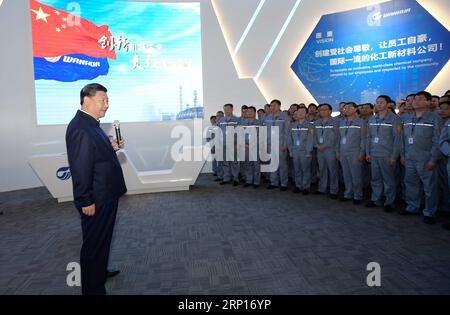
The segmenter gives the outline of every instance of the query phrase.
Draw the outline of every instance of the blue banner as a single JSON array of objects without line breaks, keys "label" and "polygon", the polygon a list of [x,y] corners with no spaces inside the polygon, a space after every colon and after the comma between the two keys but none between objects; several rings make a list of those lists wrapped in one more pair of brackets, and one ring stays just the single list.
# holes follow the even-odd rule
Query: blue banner
[{"label": "blue banner", "polygon": [[340,101],[353,101],[357,103],[374,103],[378,95],[386,94],[397,101],[409,94],[425,89],[450,59],[450,32],[436,20],[433,16],[414,0],[396,0],[349,11],[326,15],[322,17],[291,67],[301,81],[319,103],[330,103],[335,109]]},{"label": "blue banner", "polygon": [[63,82],[72,82],[80,80],[91,80],[103,75],[107,75],[109,71],[109,66],[107,58],[96,58],[79,54],[72,55],[67,55],[58,57],[46,58],[40,58],[36,57],[34,58],[35,80],[53,80]]}]

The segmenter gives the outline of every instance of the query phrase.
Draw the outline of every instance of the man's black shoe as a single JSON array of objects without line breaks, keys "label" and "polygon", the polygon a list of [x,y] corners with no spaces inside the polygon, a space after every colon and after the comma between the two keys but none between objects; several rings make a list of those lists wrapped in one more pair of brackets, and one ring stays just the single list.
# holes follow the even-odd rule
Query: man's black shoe
[{"label": "man's black shoe", "polygon": [[431,225],[436,223],[436,221],[434,217],[426,216],[424,216],[424,223],[429,224]]},{"label": "man's black shoe", "polygon": [[259,185],[253,185],[254,188],[257,189],[259,188]]},{"label": "man's black shoe", "polygon": [[302,191],[297,187],[295,187],[293,191],[293,193],[299,193]]},{"label": "man's black shoe", "polygon": [[338,199],[338,195],[336,194],[330,194],[330,198],[333,199]]},{"label": "man's black shoe", "polygon": [[343,197],[339,198],[339,201],[344,202],[350,201],[353,199],[345,198],[346,197]]},{"label": "man's black shoe", "polygon": [[439,213],[440,217],[445,218],[450,218],[450,212],[444,211],[440,211]]},{"label": "man's black shoe", "polygon": [[266,188],[269,189],[274,189],[278,188],[278,186],[270,185]]},{"label": "man's black shoe", "polygon": [[235,187],[239,185],[239,182],[238,181],[234,181],[233,183],[233,187],[234,185]]},{"label": "man's black shoe", "polygon": [[325,194],[319,191],[313,191],[312,194],[315,195],[322,195]]},{"label": "man's black shoe", "polygon": [[404,209],[403,209],[399,211],[399,214],[402,215],[414,215],[415,213],[408,211]]},{"label": "man's black shoe", "polygon": [[280,186],[280,190],[283,191],[287,191],[287,187],[282,186],[281,188]]},{"label": "man's black shoe", "polygon": [[252,186],[252,184],[246,183],[245,182],[244,187],[248,187]]},{"label": "man's black shoe", "polygon": [[220,182],[220,185],[223,185],[230,184],[230,181],[224,181]]},{"label": "man's black shoe", "polygon": [[370,201],[366,203],[365,207],[369,208],[373,208],[377,206],[373,201]]},{"label": "man's black shoe", "polygon": [[303,190],[302,194],[305,195],[309,195],[309,193],[310,193],[308,189],[304,189],[306,190]]},{"label": "man's black shoe", "polygon": [[120,270],[107,270],[107,278],[111,278],[117,276],[120,272]]},{"label": "man's black shoe", "polygon": [[217,178],[213,181],[217,182],[221,182],[222,180],[223,179]]},{"label": "man's black shoe", "polygon": [[354,205],[360,205],[362,202],[362,200],[360,200],[354,199],[353,202]]},{"label": "man's black shoe", "polygon": [[391,205],[388,205],[384,206],[384,212],[389,213],[395,212],[394,211],[394,207]]}]

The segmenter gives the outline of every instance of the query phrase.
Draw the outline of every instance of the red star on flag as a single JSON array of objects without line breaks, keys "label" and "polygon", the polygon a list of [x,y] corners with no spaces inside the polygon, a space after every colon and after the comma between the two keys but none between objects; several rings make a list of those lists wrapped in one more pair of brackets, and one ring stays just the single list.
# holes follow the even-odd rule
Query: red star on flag
[{"label": "red star on flag", "polygon": [[69,13],[41,3],[35,0],[30,0],[31,18],[32,26],[34,57],[53,57],[71,54],[82,54],[93,57],[116,59],[116,52],[102,47],[98,40],[104,37],[110,38],[112,35],[107,25],[97,26],[92,22],[77,16],[78,23],[72,26],[67,23],[68,18],[72,17]]}]

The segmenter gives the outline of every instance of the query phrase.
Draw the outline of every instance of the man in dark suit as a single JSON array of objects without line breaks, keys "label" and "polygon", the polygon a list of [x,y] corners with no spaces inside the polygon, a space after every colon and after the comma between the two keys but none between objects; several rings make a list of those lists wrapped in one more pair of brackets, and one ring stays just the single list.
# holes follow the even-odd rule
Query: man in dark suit
[{"label": "man in dark suit", "polygon": [[109,106],[107,89],[101,85],[93,83],[86,86],[80,91],[81,108],[69,124],[66,133],[66,142],[69,164],[72,176],[74,201],[76,207],[80,213],[83,239],[80,257],[82,288],[82,295],[101,295],[106,294],[105,283],[108,276],[116,275],[119,271],[109,272],[107,268],[111,242],[117,211],[119,198],[127,191],[121,167],[115,152],[124,144],[123,138],[118,144],[116,139],[111,140],[99,126],[99,119],[105,116]]}]

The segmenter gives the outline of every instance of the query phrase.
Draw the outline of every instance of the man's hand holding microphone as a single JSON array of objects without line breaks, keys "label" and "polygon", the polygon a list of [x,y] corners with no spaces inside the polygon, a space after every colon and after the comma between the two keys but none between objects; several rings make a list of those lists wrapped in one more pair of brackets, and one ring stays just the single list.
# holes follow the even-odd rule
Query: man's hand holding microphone
[{"label": "man's hand holding microphone", "polygon": [[123,148],[125,142],[122,136],[121,137],[120,124],[118,120],[115,120],[113,124],[115,130],[116,136],[115,140],[112,135],[109,135],[110,140],[112,144],[114,151],[117,151]]}]

